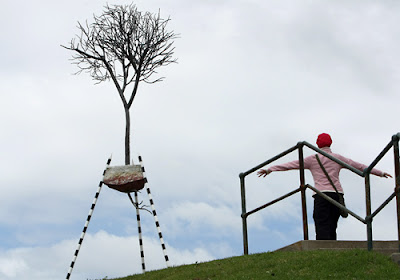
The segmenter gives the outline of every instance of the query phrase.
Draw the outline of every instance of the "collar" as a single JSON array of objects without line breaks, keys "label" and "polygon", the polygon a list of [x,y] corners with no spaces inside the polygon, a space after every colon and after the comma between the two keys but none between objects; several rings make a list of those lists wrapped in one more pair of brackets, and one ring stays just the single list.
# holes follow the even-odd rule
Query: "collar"
[{"label": "collar", "polygon": [[321,149],[321,150],[325,152],[329,152],[332,153],[331,148],[329,147],[324,147],[319,149]]}]

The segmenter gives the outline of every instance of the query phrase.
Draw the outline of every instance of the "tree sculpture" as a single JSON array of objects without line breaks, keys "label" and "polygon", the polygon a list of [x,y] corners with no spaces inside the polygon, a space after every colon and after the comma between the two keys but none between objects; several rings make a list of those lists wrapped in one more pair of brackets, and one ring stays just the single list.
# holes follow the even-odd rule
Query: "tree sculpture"
[{"label": "tree sculpture", "polygon": [[[63,47],[74,52],[72,59],[79,69],[77,73],[88,72],[96,83],[112,80],[116,88],[124,107],[126,124],[125,137],[125,168],[130,166],[130,111],[140,82],[155,83],[163,80],[163,78],[152,78],[158,68],[177,61],[173,57],[174,52],[173,41],[177,35],[167,29],[168,20],[160,19],[160,13],[156,14],[138,12],[136,5],[123,5],[106,6],[102,15],[94,17],[94,23],[82,25],[78,22],[79,35],[72,39],[69,45]],[[140,181],[139,187],[124,189],[108,186],[127,193],[136,210],[143,271],[145,271],[144,256],[141,233],[139,210],[144,208],[139,207],[137,192],[148,181],[144,176],[144,170],[142,166],[140,170],[143,176]],[[154,217],[167,264],[168,266],[168,259],[149,187],[147,185],[147,191],[152,209],[151,213]],[[91,214],[94,209],[95,201],[92,206],[76,251],[67,276],[69,278],[90,219]],[[101,181],[94,200],[96,200],[99,195],[103,181]],[[135,202],[134,202],[129,192],[135,192]],[[141,165],[141,157],[139,160]]]},{"label": "tree sculpture", "polygon": [[112,80],[117,90],[124,107],[126,124],[125,135],[125,165],[130,164],[130,109],[137,93],[140,82],[155,83],[163,80],[163,77],[152,79],[153,75],[159,67],[167,65],[177,61],[173,57],[174,51],[173,40],[178,36],[166,28],[170,19],[161,19],[159,14],[143,13],[137,10],[136,5],[122,5],[106,6],[102,15],[94,17],[94,23],[82,25],[78,22],[79,35],[72,39],[69,45],[63,47],[74,52],[72,59],[79,69],[77,73],[88,72],[97,83]]}]

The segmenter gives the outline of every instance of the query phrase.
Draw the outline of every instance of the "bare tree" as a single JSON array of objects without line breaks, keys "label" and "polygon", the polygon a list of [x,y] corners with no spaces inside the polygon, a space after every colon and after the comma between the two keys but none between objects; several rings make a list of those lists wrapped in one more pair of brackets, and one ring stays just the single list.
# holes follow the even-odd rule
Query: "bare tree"
[{"label": "bare tree", "polygon": [[137,93],[139,82],[154,83],[164,80],[162,77],[151,79],[159,67],[167,65],[177,61],[173,57],[174,52],[173,41],[178,36],[173,32],[167,30],[167,25],[170,19],[160,19],[160,12],[153,14],[147,12],[143,13],[137,10],[136,5],[130,5],[118,5],[110,6],[106,5],[102,15],[98,16],[94,15],[94,23],[82,25],[78,22],[79,35],[72,39],[69,45],[63,47],[74,52],[72,60],[79,68],[78,75],[82,72],[88,72],[96,83],[112,80],[117,90],[124,107],[126,123],[125,138],[125,164],[130,164],[130,109]]}]

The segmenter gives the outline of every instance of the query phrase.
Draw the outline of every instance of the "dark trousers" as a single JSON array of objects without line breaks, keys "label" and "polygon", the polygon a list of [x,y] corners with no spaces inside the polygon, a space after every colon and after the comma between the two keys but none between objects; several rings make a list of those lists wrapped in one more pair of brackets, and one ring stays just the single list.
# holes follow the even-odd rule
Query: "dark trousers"
[{"label": "dark trousers", "polygon": [[[336,240],[337,238],[336,232],[338,220],[340,216],[339,208],[317,194],[312,197],[314,197],[314,209],[313,216],[315,225],[316,233],[316,240]],[[339,194],[332,192],[325,192],[324,194],[337,201],[339,200]]]}]

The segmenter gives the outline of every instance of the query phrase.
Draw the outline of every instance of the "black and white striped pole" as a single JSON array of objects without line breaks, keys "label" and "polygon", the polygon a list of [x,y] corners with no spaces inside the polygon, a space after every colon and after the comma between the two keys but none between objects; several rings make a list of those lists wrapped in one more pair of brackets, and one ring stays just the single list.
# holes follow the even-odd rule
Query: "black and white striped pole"
[{"label": "black and white striped pole", "polygon": [[[142,232],[141,225],[139,209],[140,208],[136,207],[136,211],[138,228],[139,241],[140,249],[141,261],[143,274],[145,271],[145,261],[143,243]],[[138,207],[138,195],[136,191],[135,193],[135,202]]]},{"label": "black and white striped pole", "polygon": [[138,233],[140,250],[141,259],[142,269],[143,274],[145,271],[145,262],[144,251],[142,233],[141,224],[138,199],[137,191],[135,191],[135,200],[134,202],[129,192],[128,195],[128,196],[130,200],[135,207],[136,209],[136,213],[138,229]]},{"label": "black and white striped pole", "polygon": [[160,226],[155,208],[154,203],[148,183],[147,177],[145,175],[145,170],[143,164],[142,158],[143,157],[139,156],[139,162],[141,166],[143,174],[143,177],[146,178],[145,185],[146,183],[146,189],[148,194],[151,207],[153,216],[155,221],[156,229],[157,227],[159,237],[164,255],[167,267],[169,267],[169,259],[166,251],[166,247],[164,242],[163,237]]},{"label": "black and white striped pole", "polygon": [[[100,182],[96,193],[87,218],[80,238],[78,244],[77,248],[75,252],[68,272],[66,278],[66,280],[70,279],[71,274],[79,252],[81,246],[87,230],[89,223],[95,207],[101,190],[103,185],[103,181],[101,180]],[[106,167],[103,172],[104,177],[105,173],[111,162],[111,155],[110,158],[107,160]]]}]

